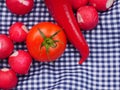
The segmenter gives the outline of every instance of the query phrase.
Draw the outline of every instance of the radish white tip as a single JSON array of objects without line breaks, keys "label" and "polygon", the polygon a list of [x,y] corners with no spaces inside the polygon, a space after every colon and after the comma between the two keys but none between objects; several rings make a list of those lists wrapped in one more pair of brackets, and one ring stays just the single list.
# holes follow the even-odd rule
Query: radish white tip
[{"label": "radish white tip", "polygon": [[78,12],[77,17],[78,23],[84,22],[80,14]]},{"label": "radish white tip", "polygon": [[4,68],[0,70],[3,71],[5,72],[10,70],[8,68]]},{"label": "radish white tip", "polygon": [[26,26],[24,25],[23,24],[22,28],[27,34],[28,32],[28,30]]},{"label": "radish white tip", "polygon": [[13,57],[18,55],[18,51],[14,52],[11,56],[13,56]]},{"label": "radish white tip", "polygon": [[28,6],[29,2],[28,4],[28,1],[24,0],[19,0],[19,2],[26,6]]},{"label": "radish white tip", "polygon": [[110,8],[112,5],[114,1],[115,0],[107,0],[106,7],[106,8]]},{"label": "radish white tip", "polygon": [[96,7],[96,4],[94,2],[93,6]]},{"label": "radish white tip", "polygon": [[0,42],[0,49],[2,49],[2,42]]}]

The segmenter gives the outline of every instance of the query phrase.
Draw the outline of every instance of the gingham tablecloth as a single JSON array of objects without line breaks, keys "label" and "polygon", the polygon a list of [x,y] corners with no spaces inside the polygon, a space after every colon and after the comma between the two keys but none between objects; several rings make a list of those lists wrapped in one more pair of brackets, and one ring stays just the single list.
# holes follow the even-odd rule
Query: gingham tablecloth
[{"label": "gingham tablecloth", "polygon": [[[80,56],[78,52],[74,47],[73,45],[68,42],[67,47],[64,53],[56,62],[46,63],[37,62],[33,60],[29,73],[26,75],[19,75],[19,81],[17,86],[12,90],[120,90],[120,0],[115,0],[113,7],[111,7],[109,11],[101,13],[99,13],[99,23],[95,29],[91,31],[87,31],[87,32],[83,31],[83,33],[87,41],[90,48],[90,55],[86,62],[85,61],[82,65],[78,65],[79,58]],[[35,5],[31,12],[30,13],[25,15],[26,16],[17,16],[10,13],[6,7],[5,0],[0,0],[0,34],[8,34],[8,30],[10,26],[11,25],[15,22],[19,21],[23,22],[30,30],[31,27],[39,22],[47,21],[51,22],[55,22],[54,20],[49,13],[44,3],[44,0],[34,0]],[[27,50],[26,47],[25,43],[15,43],[15,49],[13,50],[20,50],[18,49]],[[7,62],[7,59],[3,60],[0,60],[0,68],[6,67],[10,67],[9,66]]]}]

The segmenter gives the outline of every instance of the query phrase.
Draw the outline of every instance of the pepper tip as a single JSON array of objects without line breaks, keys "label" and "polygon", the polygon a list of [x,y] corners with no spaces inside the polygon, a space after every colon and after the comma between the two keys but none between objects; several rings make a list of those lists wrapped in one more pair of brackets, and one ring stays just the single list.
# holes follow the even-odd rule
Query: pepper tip
[{"label": "pepper tip", "polygon": [[84,63],[82,62],[86,61],[84,59],[80,59],[79,62],[80,65]]}]

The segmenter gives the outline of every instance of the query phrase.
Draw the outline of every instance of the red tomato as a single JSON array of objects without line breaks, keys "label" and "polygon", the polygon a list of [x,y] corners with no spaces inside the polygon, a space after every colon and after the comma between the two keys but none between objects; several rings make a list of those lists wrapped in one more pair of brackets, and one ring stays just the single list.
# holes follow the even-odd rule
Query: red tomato
[{"label": "red tomato", "polygon": [[14,48],[14,45],[11,39],[9,39],[6,35],[2,34],[0,34],[0,59],[3,59],[8,57],[12,52]]},{"label": "red tomato", "polygon": [[34,5],[34,1],[32,0],[6,0],[6,5],[9,10],[13,13],[19,15],[23,15],[29,13],[32,9]]},{"label": "red tomato", "polygon": [[66,47],[66,37],[64,32],[62,28],[55,24],[48,22],[43,22],[41,23],[36,24],[38,25],[33,26],[28,34],[26,41],[27,46],[28,50],[33,58],[37,60],[38,61],[46,62],[47,60],[47,62],[52,61],[54,61],[61,56],[61,55],[64,51]]}]

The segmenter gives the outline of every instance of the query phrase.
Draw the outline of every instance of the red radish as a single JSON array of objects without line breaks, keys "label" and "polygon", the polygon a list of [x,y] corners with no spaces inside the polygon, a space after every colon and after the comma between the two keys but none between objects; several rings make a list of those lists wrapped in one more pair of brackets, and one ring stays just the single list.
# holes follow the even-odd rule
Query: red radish
[{"label": "red radish", "polygon": [[94,7],[90,6],[84,6],[80,8],[79,8],[77,12],[77,20],[81,29],[84,30],[91,30],[96,27],[96,26],[98,23],[98,13]]},{"label": "red radish", "polygon": [[10,27],[9,32],[10,37],[13,41],[18,42],[22,42],[26,40],[26,38],[28,31],[25,25],[21,22],[17,22],[15,23]]},{"label": "red radish", "polygon": [[0,69],[0,89],[6,89],[4,90],[14,88],[17,84],[18,83],[18,79],[15,72],[10,69],[6,68],[2,68],[4,69]]},{"label": "red radish", "polygon": [[69,0],[71,5],[72,5],[73,9],[76,10],[82,6],[83,6],[87,5],[88,1],[89,0]]},{"label": "red radish", "polygon": [[14,45],[11,39],[6,36],[8,35],[0,34],[0,59],[2,59],[6,58],[13,52],[14,46]]},{"label": "red radish", "polygon": [[34,1],[32,0],[6,0],[6,5],[9,10],[13,13],[19,15],[23,15],[29,13],[32,9],[34,5]]},{"label": "red radish", "polygon": [[90,5],[94,6],[98,11],[105,11],[109,9],[112,5],[114,1],[115,0],[89,0]]},{"label": "red radish", "polygon": [[19,50],[15,52],[9,57],[9,62],[8,60],[9,64],[13,70],[14,71],[19,74],[27,74],[29,70],[30,66],[32,62],[32,58],[31,57],[28,53],[28,52],[21,50]]}]

